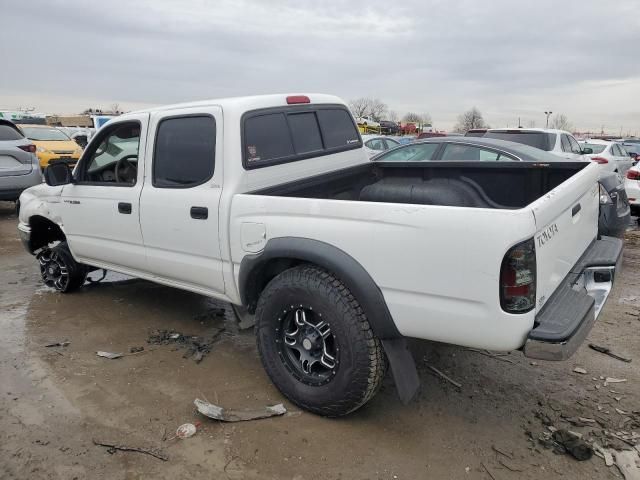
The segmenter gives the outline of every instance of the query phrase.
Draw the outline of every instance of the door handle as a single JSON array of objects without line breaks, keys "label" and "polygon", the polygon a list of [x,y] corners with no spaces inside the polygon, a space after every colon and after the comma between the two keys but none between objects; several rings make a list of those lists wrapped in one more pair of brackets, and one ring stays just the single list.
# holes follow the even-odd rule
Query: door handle
[{"label": "door handle", "polygon": [[123,202],[119,202],[118,205],[118,209],[119,213],[124,214],[131,214],[132,212],[132,205],[131,203]]},{"label": "door handle", "polygon": [[580,211],[581,209],[581,204],[579,203],[572,208],[572,217],[576,216]]},{"label": "door handle", "polygon": [[195,219],[204,220],[208,219],[208,207],[192,206],[190,210],[190,212],[191,218]]}]

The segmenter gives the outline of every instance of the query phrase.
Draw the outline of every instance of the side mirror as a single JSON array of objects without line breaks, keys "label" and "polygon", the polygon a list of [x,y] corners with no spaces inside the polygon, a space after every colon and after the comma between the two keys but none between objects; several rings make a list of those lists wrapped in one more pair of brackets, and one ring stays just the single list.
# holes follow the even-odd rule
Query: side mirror
[{"label": "side mirror", "polygon": [[593,154],[593,149],[589,147],[584,147],[582,150],[582,154]]},{"label": "side mirror", "polygon": [[52,186],[57,186],[64,185],[72,183],[72,172],[68,164],[60,162],[51,164],[45,168],[44,174],[44,178],[47,185]]}]

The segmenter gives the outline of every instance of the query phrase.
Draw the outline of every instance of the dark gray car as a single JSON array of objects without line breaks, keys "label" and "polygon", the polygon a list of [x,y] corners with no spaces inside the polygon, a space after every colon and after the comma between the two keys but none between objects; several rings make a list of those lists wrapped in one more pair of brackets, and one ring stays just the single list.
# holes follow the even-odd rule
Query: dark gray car
[{"label": "dark gray car", "polygon": [[0,200],[7,201],[16,201],[24,189],[42,183],[42,176],[38,159],[35,153],[37,148],[31,141],[25,138],[18,128],[12,122],[0,119]]},{"label": "dark gray car", "polygon": [[[518,161],[544,164],[567,162],[564,158],[551,154],[541,149],[518,143],[502,140],[478,137],[439,137],[419,141],[392,149],[374,156],[372,160],[378,162],[411,162],[434,161],[472,162]],[[604,235],[622,237],[630,221],[630,209],[628,199],[623,185],[615,173],[600,177],[600,201],[599,234]]]}]

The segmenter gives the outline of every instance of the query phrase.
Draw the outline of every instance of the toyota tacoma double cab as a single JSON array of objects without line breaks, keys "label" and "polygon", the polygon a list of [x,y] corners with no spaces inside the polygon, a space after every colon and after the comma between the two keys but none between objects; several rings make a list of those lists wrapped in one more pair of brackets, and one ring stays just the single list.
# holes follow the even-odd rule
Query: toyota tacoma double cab
[{"label": "toyota tacoma double cab", "polygon": [[125,114],[110,121],[92,139],[72,173],[67,164],[51,164],[45,171],[46,183],[23,192],[18,230],[27,249],[37,257],[44,283],[64,293],[79,289],[92,269],[107,269],[230,302],[243,320],[254,319],[259,355],[268,375],[280,391],[299,407],[327,416],[345,415],[359,408],[375,395],[389,365],[401,400],[408,403],[420,386],[407,341],[410,337],[498,351],[522,350],[527,357],[561,361],[574,353],[592,327],[611,290],[621,260],[622,240],[598,235],[599,190],[597,166],[589,163],[461,162],[369,162],[353,117],[341,99],[324,94],[242,97],[176,105]]}]

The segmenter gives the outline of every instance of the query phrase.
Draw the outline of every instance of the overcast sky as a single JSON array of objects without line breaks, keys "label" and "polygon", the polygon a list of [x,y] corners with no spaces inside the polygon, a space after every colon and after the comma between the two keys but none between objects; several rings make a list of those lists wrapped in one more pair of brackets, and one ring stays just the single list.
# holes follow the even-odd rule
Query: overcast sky
[{"label": "overcast sky", "polygon": [[640,15],[638,0],[541,0],[520,2],[511,0],[406,0],[398,3],[385,0],[352,1],[236,0],[112,0],[106,1],[0,0],[3,40],[0,44],[0,108],[31,106],[45,113],[74,113],[88,107],[106,107],[117,102],[124,109],[215,97],[284,92],[317,92],[337,94],[347,100],[362,96],[378,97],[401,115],[409,111],[431,114],[436,128],[451,128],[460,112],[477,105],[491,126],[515,126],[520,115],[523,125],[544,126],[544,110],[565,113],[577,129],[618,132],[640,134]]}]

